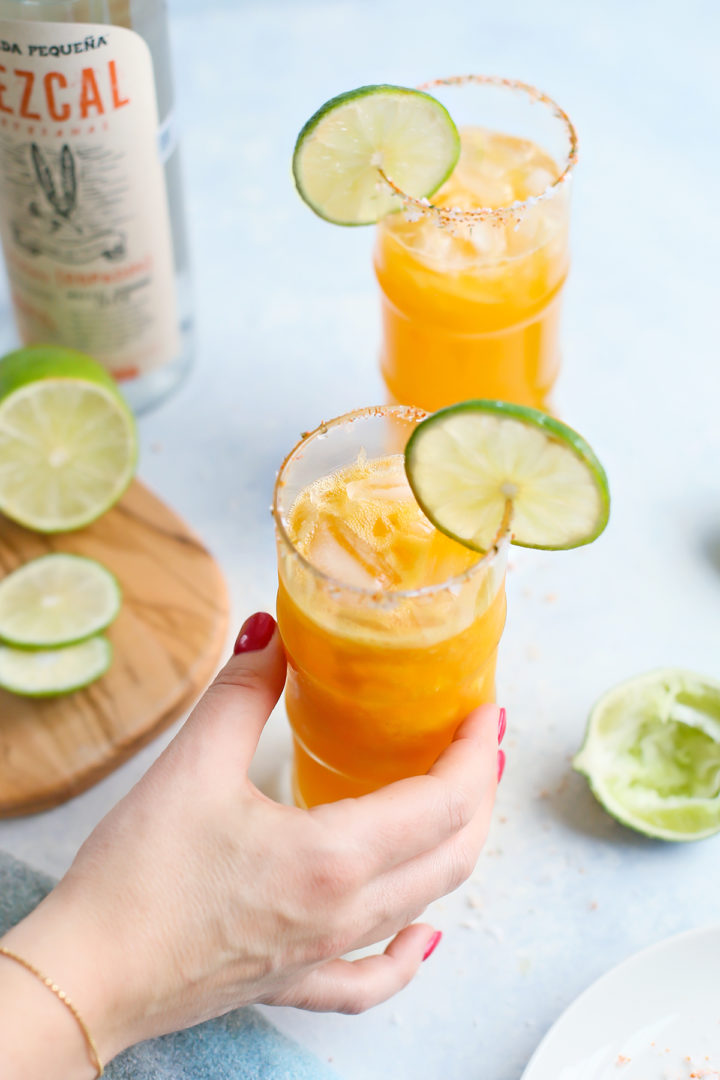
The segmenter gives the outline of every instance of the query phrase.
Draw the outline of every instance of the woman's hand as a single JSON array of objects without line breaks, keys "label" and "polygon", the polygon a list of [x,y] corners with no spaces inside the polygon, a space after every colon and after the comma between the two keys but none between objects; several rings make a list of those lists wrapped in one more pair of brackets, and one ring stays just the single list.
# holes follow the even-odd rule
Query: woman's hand
[{"label": "woman's hand", "polygon": [[[285,660],[273,619],[260,613],[246,622],[232,658],[205,694],[180,732],[135,788],[104,819],[82,847],[66,877],[36,910],[2,942],[46,972],[67,992],[85,1018],[105,1061],[133,1042],[193,1024],[253,1001],[357,1013],[391,996],[410,981],[436,935],[430,925],[413,922],[431,901],[457,887],[472,871],[489,826],[498,773],[498,708],[485,705],[469,717],[428,775],[400,781],[373,794],[304,811],[271,802],[251,784],[247,773],[260,733],[281,692],[285,677]],[[384,954],[352,961],[339,959],[343,954],[393,936]]]}]

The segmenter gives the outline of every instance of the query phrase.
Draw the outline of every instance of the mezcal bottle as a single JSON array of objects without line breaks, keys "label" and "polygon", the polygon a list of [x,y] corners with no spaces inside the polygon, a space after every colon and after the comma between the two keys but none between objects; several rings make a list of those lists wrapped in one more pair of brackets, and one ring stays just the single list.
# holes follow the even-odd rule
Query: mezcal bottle
[{"label": "mezcal bottle", "polygon": [[165,0],[0,0],[0,231],[17,327],[23,343],[64,344],[95,356],[117,378],[134,408],[140,412],[158,403],[183,379],[192,357],[191,297],[173,99]]}]

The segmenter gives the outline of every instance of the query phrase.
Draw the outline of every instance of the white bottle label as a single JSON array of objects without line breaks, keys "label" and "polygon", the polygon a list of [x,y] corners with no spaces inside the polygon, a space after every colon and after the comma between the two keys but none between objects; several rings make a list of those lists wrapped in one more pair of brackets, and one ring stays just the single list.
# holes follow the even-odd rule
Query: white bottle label
[{"label": "white bottle label", "polygon": [[107,25],[0,20],[0,229],[18,327],[23,342],[64,344],[95,356],[118,379],[132,379],[177,357],[179,343],[171,235],[165,179],[157,142],[158,117],[151,54],[143,38],[130,29]]}]

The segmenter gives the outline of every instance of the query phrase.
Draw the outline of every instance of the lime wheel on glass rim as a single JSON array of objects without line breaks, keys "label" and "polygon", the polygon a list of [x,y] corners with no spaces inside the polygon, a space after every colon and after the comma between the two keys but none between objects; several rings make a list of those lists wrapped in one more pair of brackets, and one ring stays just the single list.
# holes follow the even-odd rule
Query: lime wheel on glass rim
[{"label": "lime wheel on glass rim", "polygon": [[491,549],[506,526],[512,532],[512,544],[549,550],[567,549],[587,544],[600,536],[609,519],[610,499],[606,473],[588,443],[569,426],[537,410],[500,401],[480,400],[463,402],[437,411],[418,424],[404,449],[407,478],[419,505],[434,526],[461,544],[483,553]]},{"label": "lime wheel on glass rim", "polygon": [[0,512],[21,525],[42,533],[71,531],[86,526],[106,512],[122,495],[134,475],[137,458],[137,435],[133,414],[114,382],[97,361],[73,350],[52,346],[34,346],[17,350],[0,359]]},{"label": "lime wheel on glass rim", "polygon": [[351,226],[373,224],[403,204],[383,177],[388,177],[410,196],[423,197],[433,194],[453,171],[460,155],[460,136],[448,112],[438,100],[425,92],[391,85],[371,85],[341,94],[326,102],[306,123],[298,136],[293,157],[293,174],[298,192],[315,213],[332,223]]}]

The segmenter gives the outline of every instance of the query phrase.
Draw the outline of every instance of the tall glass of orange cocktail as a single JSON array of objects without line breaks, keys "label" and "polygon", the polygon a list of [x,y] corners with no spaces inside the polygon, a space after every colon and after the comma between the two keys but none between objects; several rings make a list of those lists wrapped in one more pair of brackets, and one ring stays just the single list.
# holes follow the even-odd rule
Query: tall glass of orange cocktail
[{"label": "tall glass of orange cocktail", "polygon": [[383,330],[381,369],[391,399],[431,410],[468,398],[497,398],[545,410],[560,367],[559,330],[561,296],[568,269],[569,182],[577,154],[577,137],[570,119],[550,98],[524,83],[490,76],[468,76],[429,83],[421,87],[440,99],[458,125],[461,138],[461,156],[450,177],[428,201],[403,196],[404,209],[385,217],[378,227],[374,264],[381,291]]},{"label": "tall glass of orange cocktail", "polygon": [[440,533],[422,513],[411,492],[404,472],[403,447],[424,412],[406,407],[387,407],[357,411],[326,424],[304,437],[287,458],[279,473],[274,500],[279,566],[278,621],[289,662],[286,705],[294,740],[293,789],[297,804],[307,806],[365,793],[399,778],[425,772],[450,741],[460,721],[478,704],[494,700],[496,654],[505,619],[504,581],[509,537],[503,536],[484,557]]}]

